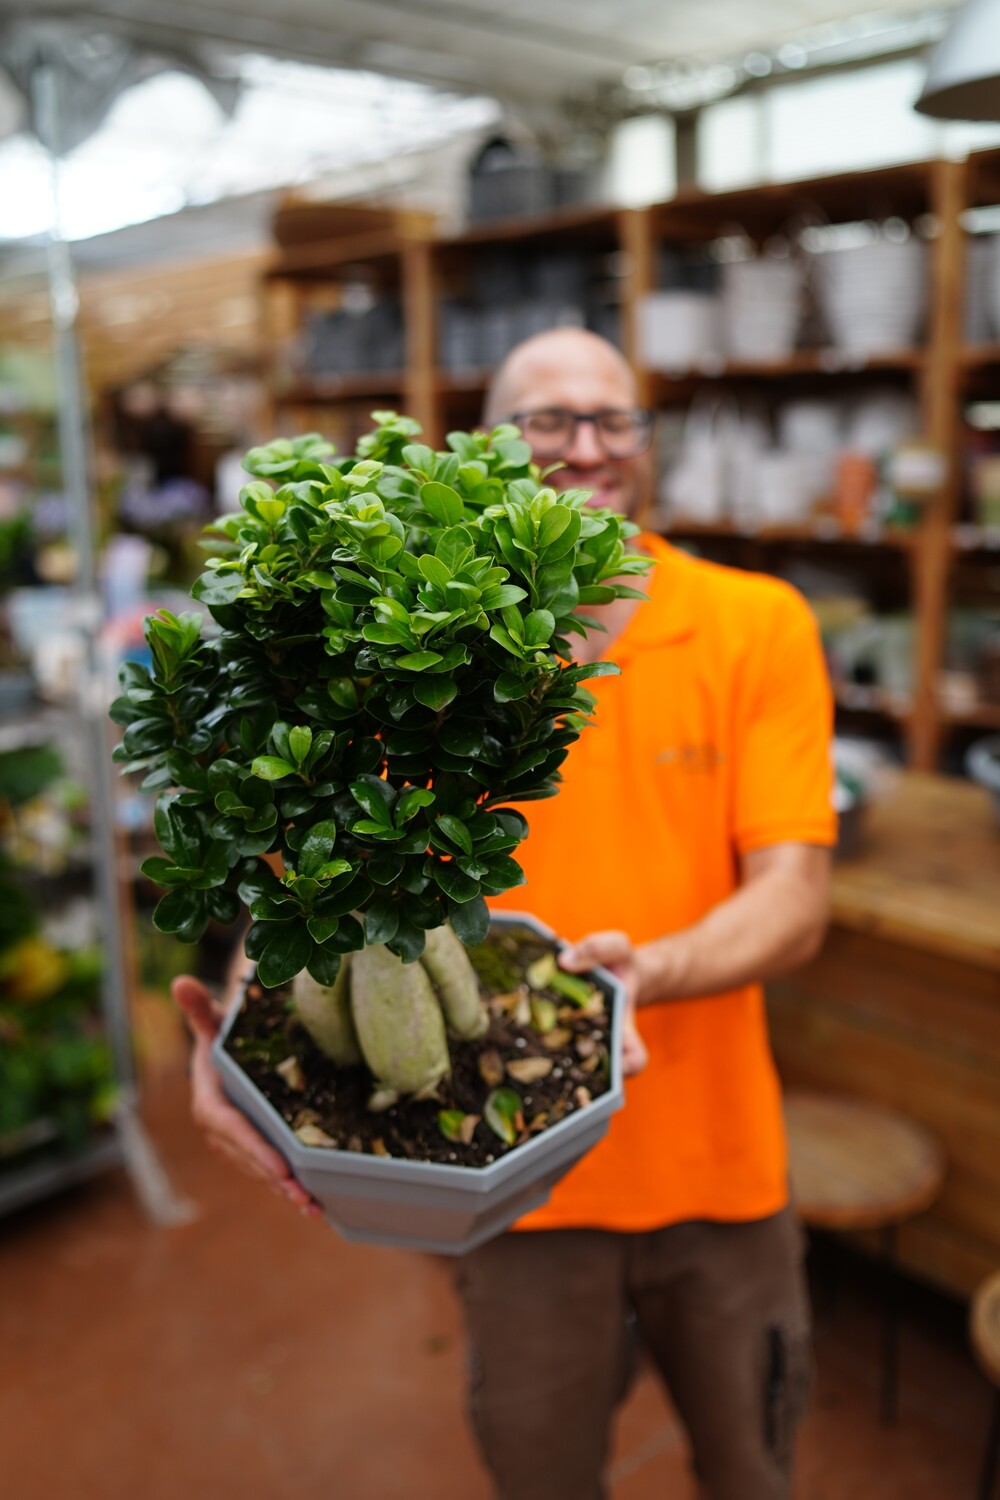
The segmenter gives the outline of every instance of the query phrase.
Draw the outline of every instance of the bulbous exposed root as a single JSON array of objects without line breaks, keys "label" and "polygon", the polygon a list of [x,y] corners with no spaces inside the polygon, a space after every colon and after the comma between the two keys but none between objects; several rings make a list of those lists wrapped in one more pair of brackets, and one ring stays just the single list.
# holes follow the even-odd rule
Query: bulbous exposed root
[{"label": "bulbous exposed root", "polygon": [[356,1034],[366,1062],[380,1089],[412,1095],[433,1088],[451,1069],[442,1010],[427,973],[420,961],[406,964],[382,945],[369,945],[352,956],[351,1005]]},{"label": "bulbous exposed root", "polygon": [[350,960],[345,956],[332,986],[322,986],[305,970],[296,975],[293,985],[293,998],[297,1016],[318,1047],[337,1064],[343,1066],[358,1065],[363,1059],[355,1029],[350,1002]]},{"label": "bulbous exposed root", "polygon": [[489,1016],[481,999],[476,975],[466,950],[450,925],[443,925],[426,933],[426,945],[421,961],[430,978],[439,998],[448,1025],[462,1040],[475,1040],[488,1030]]}]

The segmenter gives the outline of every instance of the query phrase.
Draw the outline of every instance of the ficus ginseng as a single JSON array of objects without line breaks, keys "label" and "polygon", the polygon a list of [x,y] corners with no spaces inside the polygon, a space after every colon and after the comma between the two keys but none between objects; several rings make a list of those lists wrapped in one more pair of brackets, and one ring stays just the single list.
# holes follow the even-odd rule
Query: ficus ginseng
[{"label": "ficus ginseng", "polygon": [[489,920],[485,898],[523,882],[515,854],[528,826],[514,805],[556,793],[561,761],[586,725],[595,700],[581,682],[617,671],[609,662],[573,665],[571,638],[596,626],[585,610],[637,592],[625,580],[649,565],[625,545],[637,528],[616,513],[588,507],[586,491],[550,488],[515,427],[450,434],[440,453],[419,442],[419,426],[393,413],[374,413],[375,427],[345,459],[318,435],[273,441],[248,453],[239,509],[208,528],[209,562],[191,591],[203,612],[154,614],[144,622],[151,664],[125,663],[111,717],[125,730],[115,758],[157,796],[153,827],[164,853],[144,862],[143,873],[166,890],[153,915],[158,929],[197,943],[211,920],[230,924],[249,912],[245,949],[265,986],[293,984],[300,1018],[319,1046],[340,1063],[368,1062],[378,1101],[432,1089],[448,1070],[447,1032],[473,1040],[487,1024],[465,948],[484,940]]}]

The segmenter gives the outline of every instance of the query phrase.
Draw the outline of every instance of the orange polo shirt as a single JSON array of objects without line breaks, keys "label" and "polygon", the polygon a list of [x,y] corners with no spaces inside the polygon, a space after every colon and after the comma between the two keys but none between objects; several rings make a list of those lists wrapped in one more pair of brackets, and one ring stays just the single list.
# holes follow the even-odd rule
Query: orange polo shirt
[{"label": "orange polo shirt", "polygon": [[[599,699],[594,723],[569,751],[558,796],[525,806],[531,832],[518,854],[528,881],[491,904],[532,912],[570,941],[600,929],[624,929],[637,944],[696,923],[737,889],[739,854],[786,840],[831,846],[837,833],[831,800],[831,700],[816,624],[803,598],[783,582],[694,560],[652,535],[642,543],[656,561],[646,585],[650,594],[608,651],[622,675],[586,683]],[[651,1059],[643,1073],[626,1081],[626,1106],[612,1117],[609,1133],[555,1188],[548,1203],[520,1221],[518,1228],[596,1227],[635,1232],[686,1220],[746,1221],[775,1213],[788,1202],[787,1166],[779,1087],[769,1047],[762,990],[750,985],[727,994],[643,1006],[637,1020]]]}]

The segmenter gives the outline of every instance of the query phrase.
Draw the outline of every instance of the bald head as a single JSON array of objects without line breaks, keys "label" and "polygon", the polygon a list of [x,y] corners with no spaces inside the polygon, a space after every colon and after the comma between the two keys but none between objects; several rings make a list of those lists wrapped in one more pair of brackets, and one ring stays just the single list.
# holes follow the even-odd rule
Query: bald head
[{"label": "bald head", "polygon": [[[559,392],[570,372],[584,372],[595,380],[606,381],[620,393],[612,405],[634,405],[637,399],[634,375],[623,355],[607,340],[587,330],[571,327],[560,327],[538,334],[520,343],[507,355],[494,374],[485,399],[484,422],[489,428],[526,408],[525,393],[536,389]],[[555,394],[531,405],[564,405]]]},{"label": "bald head", "polygon": [[[484,422],[488,427],[509,419],[517,419],[539,462],[548,468],[555,458],[559,464],[547,481],[560,489],[582,489],[592,491],[592,504],[618,510],[637,518],[648,499],[651,485],[651,462],[647,445],[641,452],[620,456],[610,453],[595,418],[632,413],[638,404],[636,381],[627,361],[611,343],[589,331],[566,327],[542,333],[516,346],[497,370],[485,401]],[[554,424],[569,434],[554,451],[550,436]],[[586,419],[568,423],[559,413]]]}]

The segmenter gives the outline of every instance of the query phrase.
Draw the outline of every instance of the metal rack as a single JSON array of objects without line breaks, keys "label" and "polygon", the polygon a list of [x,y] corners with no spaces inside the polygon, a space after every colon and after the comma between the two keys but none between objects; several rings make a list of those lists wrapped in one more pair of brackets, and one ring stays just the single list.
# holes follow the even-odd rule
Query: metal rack
[{"label": "metal rack", "polygon": [[59,110],[58,60],[41,52],[31,74],[31,101],[34,129],[50,157],[55,213],[48,243],[49,282],[59,399],[58,423],[63,479],[77,564],[73,595],[73,625],[79,636],[81,662],[75,704],[69,707],[79,732],[87,772],[94,859],[94,888],[105,958],[100,1009],[112,1055],[118,1104],[107,1135],[96,1138],[79,1152],[55,1153],[50,1160],[26,1162],[23,1168],[6,1171],[0,1186],[0,1213],[7,1212],[115,1166],[124,1164],[146,1212],[158,1224],[182,1223],[192,1216],[193,1206],[175,1196],[140,1120],[130,1030],[124,936],[119,902],[114,790],[107,731],[107,686],[101,663],[100,634],[103,612],[99,588],[90,475],[88,427],[76,326],[78,297],[69,248],[61,228],[59,180],[62,134]]}]

